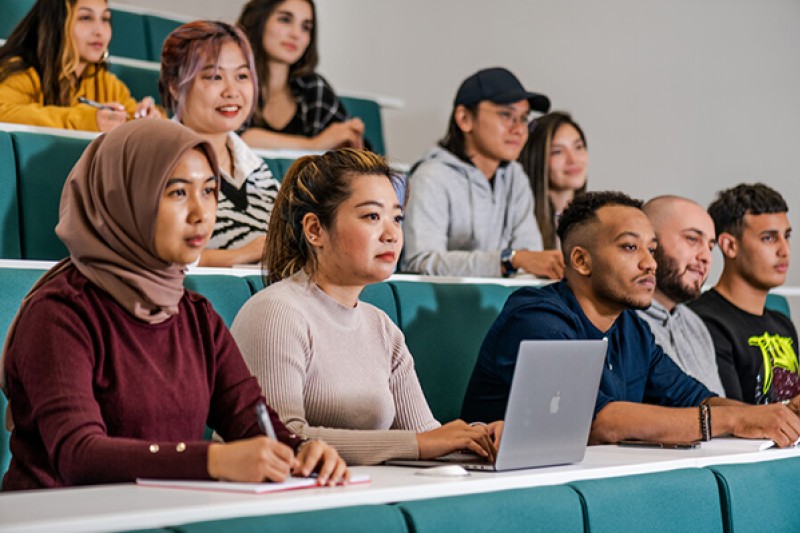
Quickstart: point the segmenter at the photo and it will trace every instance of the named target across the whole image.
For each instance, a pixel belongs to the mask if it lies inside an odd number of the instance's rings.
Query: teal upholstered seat
[[[26,259],[59,260],[67,255],[66,248],[56,235],[55,230],[58,220],[60,199],[64,183],[69,173],[90,141],[82,139],[26,132],[12,132],[18,169],[18,191],[21,216],[21,237],[22,257]]]
[[[800,458],[787,459],[744,464],[716,465],[708,468],[716,474],[724,513],[725,531],[733,533],[761,531],[779,532],[800,531],[800,518],[796,504],[797,485],[800,478]]]
[[[140,100],[147,96],[153,97],[157,104],[161,104],[161,99],[158,87],[158,83],[160,72],[158,68],[149,68],[142,66],[132,65],[117,61],[111,58],[109,62],[109,71],[116,75],[128,88],[135,99]]]
[[[22,300],[34,284],[45,271],[41,270],[0,268],[0,331],[2,335],[0,339],[0,345],[4,344],[7,331],[20,306]],[[5,418],[6,402],[5,395],[0,392],[0,477],[1,479],[8,467],[11,457],[9,449],[9,439],[10,435],[5,429]]]
[[[111,55],[141,60],[149,60],[148,49],[148,34],[144,15],[117,9],[111,9],[112,21],[112,38],[108,49]]]
[[[174,29],[182,25],[181,21],[176,20],[154,15],[144,15],[146,30],[147,28],[148,46],[148,60],[160,63],[162,47],[165,39]]]
[[[791,313],[789,304],[788,299],[784,296],[777,294],[771,293],[767,295],[766,304],[766,308],[783,313],[785,315],[791,319]]]
[[[399,324],[399,320],[397,304],[392,287],[387,283],[376,283],[365,287],[360,296],[359,299],[375,306],[384,311],[392,320],[395,324]]]
[[[21,259],[21,252],[17,181],[16,158],[13,147],[12,138],[8,132],[0,131],[0,191],[3,191],[0,195],[0,258],[9,259]]]
[[[411,533],[431,533],[445,531],[534,532],[584,533],[584,523],[580,498],[574,490],[564,485],[530,488],[406,502],[398,504],[406,518]]]
[[[259,275],[251,275],[244,277],[250,288],[252,294],[254,294],[261,290],[265,287],[264,280],[262,275],[258,274]]]
[[[380,105],[376,101],[364,98],[340,96],[340,100],[347,111],[349,116],[361,118],[365,125],[365,137],[369,142],[372,148],[376,153],[385,154],[385,150],[382,121]]]
[[[307,533],[323,531],[327,533],[406,533],[407,529],[402,515],[396,507],[388,505],[363,505],[361,506],[337,508],[325,510],[286,514],[239,518],[180,525],[170,528],[179,533],[215,533],[222,531],[229,533],[250,533],[275,532]]]
[[[35,3],[35,0],[0,0],[0,13],[3,13],[0,17],[0,39],[7,39],[10,34],[17,25],[31,9]]]
[[[199,293],[206,297],[228,326],[230,326],[239,310],[252,294],[247,280],[241,277],[225,275],[190,275],[185,278],[184,286],[188,289]]]
[[[286,173],[288,169],[294,161],[294,159],[282,158],[262,158],[267,164],[276,180],[281,181]]]
[[[574,482],[569,484],[580,494],[583,501],[587,530],[592,533],[617,533],[623,531],[673,532],[691,531],[716,532],[722,533],[722,512],[718,493],[714,490],[716,482],[712,473],[705,469],[683,469],[650,474],[636,475]]]
[[[502,308],[508,296],[517,288],[491,284],[455,284],[391,281],[399,311],[400,326],[404,333],[425,395],[434,415],[439,421],[446,422],[459,417],[466,387],[472,372],[484,336]]]

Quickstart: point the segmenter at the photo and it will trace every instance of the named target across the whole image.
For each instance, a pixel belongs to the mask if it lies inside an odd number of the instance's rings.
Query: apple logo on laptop
[[[560,397],[560,391],[557,391],[556,395],[552,397],[552,398],[550,402],[549,409],[551,414],[555,414],[557,413],[559,409]]]

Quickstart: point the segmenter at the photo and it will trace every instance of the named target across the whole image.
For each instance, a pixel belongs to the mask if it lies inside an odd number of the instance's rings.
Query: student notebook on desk
[[[268,482],[258,483],[236,482],[157,479],[136,478],[136,484],[140,486],[162,488],[169,488],[210,491],[234,492],[241,493],[262,494],[310,488],[326,488],[318,486],[316,478],[291,477],[282,482]],[[354,485],[370,483],[371,479],[368,475],[357,475],[350,478],[349,485]]]
[[[461,453],[451,454],[432,460],[390,460],[385,464],[400,466],[440,466],[447,463],[456,463],[468,470],[501,471],[574,463],[582,460],[585,453],[603,365],[607,349],[607,340],[530,340],[521,342],[505,415],[503,433],[494,464],[476,455]]]

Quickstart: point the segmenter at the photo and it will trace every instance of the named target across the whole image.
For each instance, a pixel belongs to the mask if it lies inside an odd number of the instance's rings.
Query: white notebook
[[[212,491],[235,492],[242,493],[261,494],[309,488],[324,488],[317,485],[316,478],[291,477],[283,482],[267,482],[259,483],[212,481],[153,479],[138,478],[135,483],[140,486],[166,488]],[[370,483],[369,475],[357,475],[350,478],[349,485]]]

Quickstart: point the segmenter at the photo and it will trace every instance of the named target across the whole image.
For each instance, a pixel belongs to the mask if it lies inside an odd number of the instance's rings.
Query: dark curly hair
[[[774,213],[788,213],[788,206],[780,193],[762,183],[755,184],[740,184],[732,188],[718,192],[717,198],[708,206],[708,212],[714,222],[716,234],[719,235],[723,232],[729,233],[738,238],[741,236],[744,215],[749,214],[756,215]]]
[[[631,207],[641,210],[643,205],[642,200],[634,199],[621,192],[613,191],[598,191],[594,192],[587,192],[578,196],[569,204],[560,217],[557,232],[563,246],[568,236],[576,229],[584,226],[588,223],[597,219],[596,212],[601,208],[608,205],[615,205]]]

